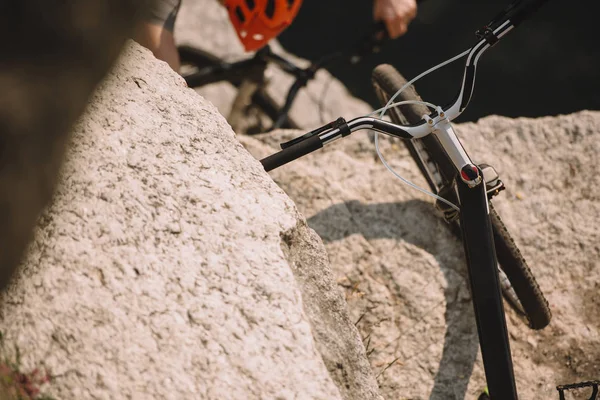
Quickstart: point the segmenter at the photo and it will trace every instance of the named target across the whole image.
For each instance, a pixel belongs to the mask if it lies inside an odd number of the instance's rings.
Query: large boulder
[[[130,44],[116,68],[102,84],[77,125],[55,199],[41,219],[23,269],[2,299],[0,326],[5,342],[20,348],[22,368],[46,367],[54,378],[45,392],[61,399],[380,399],[361,340],[330,270],[323,244],[288,198],[241,145],[217,109],[185,86],[183,80],[139,45]]]
[[[324,241],[340,286],[345,290],[351,314],[368,346],[367,351],[384,398],[441,399],[475,398],[485,386],[462,246],[435,212],[430,198],[402,184],[391,175],[379,161],[367,133],[358,133],[271,173],[276,182],[288,193]],[[557,398],[556,385],[598,379],[600,355],[597,344],[600,337],[600,303],[597,296],[600,285],[599,245],[600,226],[600,177],[595,170],[600,152],[597,134],[600,130],[600,112],[583,111],[572,115],[534,119],[514,119],[492,116],[478,122],[458,125],[457,130],[465,146],[476,161],[489,163],[496,167],[508,188],[493,201],[528,262],[550,303],[554,317],[550,325],[542,331],[530,331],[512,309],[506,311],[518,388],[523,399]],[[382,149],[390,164],[403,176],[423,187],[427,185],[404,146],[396,141],[383,139]],[[240,140],[258,159],[278,150],[277,143],[288,140],[302,132],[283,131]]]

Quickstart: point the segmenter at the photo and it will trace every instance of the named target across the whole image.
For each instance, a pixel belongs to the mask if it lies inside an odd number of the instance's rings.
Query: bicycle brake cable
[[[381,161],[384,166],[397,178],[407,185],[414,189],[419,191],[444,203],[451,207],[457,211],[460,211],[459,207],[451,202],[436,194],[420,187],[409,180],[403,177],[390,166],[384,157],[379,146],[379,133],[375,131],[375,147],[377,154]],[[389,106],[388,109],[396,107],[407,104],[422,104],[434,108],[438,108],[431,103],[427,102],[412,100],[408,100],[395,103]],[[378,111],[373,112],[375,113],[368,114],[371,115],[376,114]]]
[[[398,102],[394,103],[394,101],[402,92],[416,81],[432,72],[469,54],[471,48],[454,57],[443,62],[425,71],[409,81],[398,90],[388,101],[385,106],[369,114],[369,116],[378,114],[381,119],[389,109],[406,104],[422,104],[434,109],[439,108],[431,103],[423,101],[411,100]],[[460,211],[459,207],[451,202],[436,194],[420,187],[402,176],[398,173],[388,164],[383,155],[379,146],[379,133],[375,131],[375,146],[377,154],[383,164],[390,172],[404,183],[413,188],[429,196],[446,204],[456,210]]]
[[[471,47],[465,51],[452,58],[445,61],[431,68],[420,74],[408,82],[401,88],[390,98],[380,115],[383,116],[389,107],[400,93],[401,93],[408,87],[418,80],[432,72],[463,57],[467,55],[471,51]]]

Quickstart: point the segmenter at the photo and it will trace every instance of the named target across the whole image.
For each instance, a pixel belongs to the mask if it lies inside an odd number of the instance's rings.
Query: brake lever
[[[390,38],[386,27],[384,21],[378,21],[373,26],[371,30],[360,43],[349,59],[352,64],[360,62],[365,55],[380,52],[382,45]]]
[[[344,118],[340,117],[338,119],[318,128],[303,135],[286,142],[280,144],[281,149],[285,149],[303,141],[317,135],[319,135],[327,131],[335,129],[347,124]]]

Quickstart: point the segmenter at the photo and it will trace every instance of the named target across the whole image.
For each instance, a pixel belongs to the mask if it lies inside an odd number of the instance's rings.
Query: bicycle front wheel
[[[551,313],[548,303],[524,258],[495,209],[490,202],[490,214],[496,251],[499,265],[499,274],[504,298],[518,313],[526,318],[530,327],[534,329],[541,329],[548,325],[551,319]],[[427,181],[432,192],[452,200],[453,191],[447,193],[440,193],[440,189],[451,187],[456,173],[455,168],[446,155],[441,145],[433,135],[429,135],[421,139],[415,139],[403,141],[409,152]],[[379,66],[373,71],[372,82],[376,93],[382,105],[386,104],[393,95],[404,86],[407,82],[397,70],[390,65],[384,64]],[[415,124],[421,121],[423,115],[430,112],[426,105],[408,104],[390,110],[390,117],[393,122],[399,124]],[[414,100],[422,100],[411,85],[401,93],[395,101]],[[452,222],[454,235],[461,236],[458,219]]]

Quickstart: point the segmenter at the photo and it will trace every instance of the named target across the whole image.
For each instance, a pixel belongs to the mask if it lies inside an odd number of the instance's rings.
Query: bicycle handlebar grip
[[[514,3],[508,8],[510,8],[507,12],[507,16],[511,22],[515,27],[525,20],[529,18],[533,14],[543,5],[550,0],[521,0]]]
[[[260,161],[267,172],[277,168],[292,161],[308,154],[323,147],[323,143],[318,135],[315,135],[285,149],[265,158]]]

